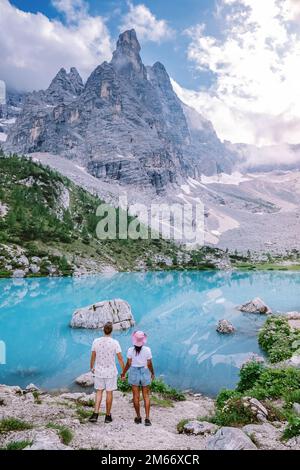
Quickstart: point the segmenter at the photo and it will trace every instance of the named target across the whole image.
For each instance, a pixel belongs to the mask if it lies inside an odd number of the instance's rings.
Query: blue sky
[[[142,59],[147,66],[159,61],[165,65],[173,82],[173,87],[180,98],[212,122],[220,138],[224,140],[260,145],[300,143],[300,92],[299,81],[300,59],[300,0],[42,0],[0,0],[0,79],[5,80],[9,88],[28,90],[46,88],[60,67],[77,66],[85,81],[96,66],[110,58],[120,31],[135,27],[142,47]]]
[[[215,0],[145,0],[142,2],[132,1],[133,6],[141,3],[148,7],[156,17],[165,19],[170,27],[174,30],[175,34],[170,40],[165,40],[158,43],[141,40],[142,46],[142,50],[141,54],[144,62],[150,65],[159,60],[165,65],[170,75],[180,82],[184,86],[190,88],[199,88],[202,84],[206,85],[211,83],[211,73],[195,71],[192,66],[188,61],[186,52],[189,40],[184,31],[194,25],[204,22],[207,26],[207,30],[214,34],[218,34],[218,23],[214,17]],[[87,0],[90,14],[104,17],[113,40],[117,40],[122,17],[128,10],[128,4],[126,0]],[[41,12],[50,18],[57,19],[65,23],[65,15],[59,13],[50,0],[37,1],[35,0],[12,0],[11,3],[22,10],[35,13]]]

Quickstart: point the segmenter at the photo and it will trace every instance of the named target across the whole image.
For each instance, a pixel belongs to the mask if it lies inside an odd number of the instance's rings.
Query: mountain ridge
[[[74,67],[68,72],[62,68],[45,91],[34,92],[28,95],[15,124],[11,126],[4,146],[5,150],[22,153],[47,152],[61,155],[78,161],[84,165],[91,174],[103,180],[112,180],[147,187],[154,187],[157,192],[164,191],[167,185],[178,181],[181,177],[196,176],[202,173],[210,175],[220,172],[231,172],[234,156],[220,141],[212,127],[207,123],[205,135],[190,128],[181,102],[175,93],[165,67],[159,62],[146,67],[140,58],[140,46],[134,29],[121,34],[111,61],[102,63],[93,71],[85,84]],[[202,140],[211,140],[210,145]]]

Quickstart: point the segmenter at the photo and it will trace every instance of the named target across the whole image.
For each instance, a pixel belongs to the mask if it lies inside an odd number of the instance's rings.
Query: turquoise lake
[[[148,344],[152,349],[156,374],[163,377],[167,383],[184,390],[189,389],[213,396],[223,387],[234,387],[238,378],[239,367],[253,353],[262,354],[257,343],[257,332],[265,320],[265,316],[241,313],[235,307],[257,296],[261,297],[274,311],[286,312],[300,309],[300,272],[268,272],[183,272],[127,273],[79,278],[50,278],[0,281],[0,339],[6,344],[6,365],[0,365],[0,383],[24,386],[31,382],[45,389],[74,388],[74,378],[89,370],[90,349],[92,341],[102,332],[70,329],[69,324],[74,309],[100,301],[119,297],[130,303],[137,323],[136,328],[144,330],[149,336]],[[223,318],[230,320],[237,327],[237,333],[227,336],[221,336],[215,330],[218,320]],[[131,331],[115,333],[125,354],[130,344]]]

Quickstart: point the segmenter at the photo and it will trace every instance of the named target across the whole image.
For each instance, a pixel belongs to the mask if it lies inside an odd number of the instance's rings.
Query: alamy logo
[[[6,364],[6,345],[4,341],[0,341],[0,365],[2,365]]]
[[[101,219],[97,225],[96,233],[98,238],[102,240],[127,239],[137,240],[140,239],[158,239],[161,235],[164,239],[173,240],[176,242],[184,243],[187,247],[204,246],[204,207],[202,203],[190,204],[186,203],[182,204],[178,203],[170,204],[152,204],[148,206],[140,203],[128,205],[127,197],[123,196],[119,198],[118,209],[106,204],[101,204],[98,208],[96,214]]]

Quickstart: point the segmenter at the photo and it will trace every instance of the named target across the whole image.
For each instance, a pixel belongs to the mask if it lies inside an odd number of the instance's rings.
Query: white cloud
[[[84,18],[88,16],[88,6],[85,0],[52,0],[53,5],[57,11],[64,14],[68,23],[77,22]]]
[[[67,25],[57,20],[52,20],[40,13],[35,14],[22,11],[14,6],[7,0],[0,0],[0,79],[4,79],[10,87],[25,90],[39,89],[47,87],[49,83],[60,67],[77,67],[84,78],[102,61],[110,58],[112,50],[110,36],[104,21],[102,17],[94,17],[89,15],[87,5],[84,1],[53,0],[53,4],[66,15]]]
[[[126,30],[134,28],[136,31],[139,40],[144,41],[161,42],[169,39],[174,36],[174,31],[171,29],[166,21],[162,19],[157,19],[153,13],[143,4],[134,5],[130,2],[128,2],[129,10],[127,14],[123,18],[122,24],[121,24],[119,29],[122,32]]]
[[[188,57],[198,70],[213,72],[215,79],[210,89],[197,92],[176,88],[182,99],[196,108],[212,121],[220,137],[235,142],[243,142],[261,145],[284,142],[296,143],[300,141],[300,92],[298,72],[300,68],[300,29],[294,27],[300,16],[299,1],[292,0],[220,0],[217,9],[218,20],[222,27],[220,37],[207,35],[202,24],[185,31],[191,39],[188,51]]]

